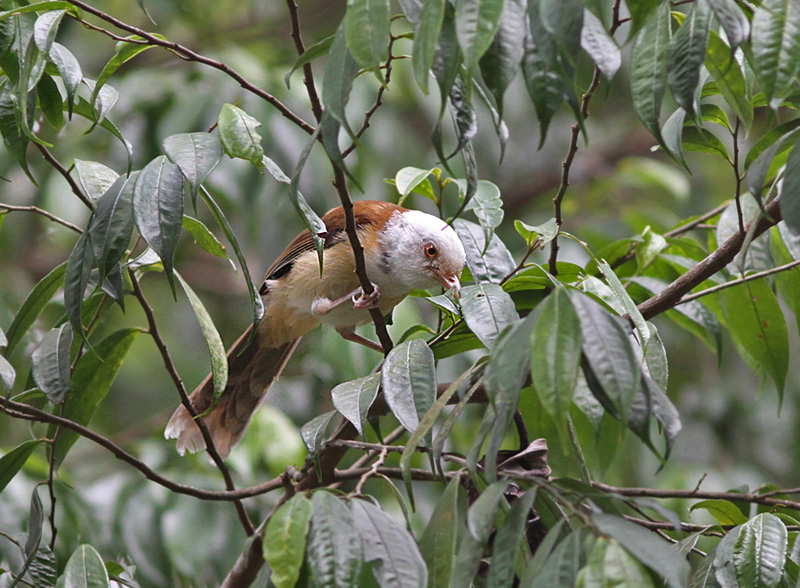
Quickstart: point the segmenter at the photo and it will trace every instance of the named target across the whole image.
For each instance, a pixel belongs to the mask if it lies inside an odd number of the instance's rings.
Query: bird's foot
[[[380,292],[378,286],[372,282],[373,291],[369,294],[364,295],[362,287],[354,291],[351,298],[355,309],[373,309],[378,308],[380,297]]]
[[[346,328],[337,328],[337,332],[345,339],[365,346],[378,352],[383,353],[383,349],[381,345],[357,334],[350,328]]]

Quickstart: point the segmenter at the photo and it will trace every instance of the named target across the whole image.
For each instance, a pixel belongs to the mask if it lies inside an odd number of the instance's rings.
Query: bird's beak
[[[444,274],[437,274],[437,278],[438,280],[446,290],[453,288],[453,296],[456,300],[460,297],[460,293],[461,285],[457,274],[452,274],[448,275]]]

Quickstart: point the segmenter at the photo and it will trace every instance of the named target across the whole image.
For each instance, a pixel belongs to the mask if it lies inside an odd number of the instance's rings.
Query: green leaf
[[[200,299],[186,281],[176,271],[175,275],[186,293],[199,324],[209,352],[213,385],[213,406],[225,390],[228,382],[228,361],[224,344],[210,315]]]
[[[658,574],[670,588],[681,588],[685,585],[689,570],[689,565],[686,559],[672,546],[649,531],[620,517],[606,514],[593,514],[592,520],[600,532],[615,539],[632,555],[640,562]]]
[[[44,74],[37,85],[37,95],[40,107],[45,117],[52,127],[57,130],[61,130],[64,124],[63,107],[63,99],[56,83],[49,75]]]
[[[387,60],[390,34],[390,9],[389,0],[348,0],[344,23],[347,47],[354,60],[364,69],[375,72],[380,77],[379,67]]]
[[[650,336],[650,330],[637,306],[612,268],[604,261],[600,261],[597,265],[604,278],[627,315],[636,328],[641,346],[646,350]]]
[[[613,586],[619,586],[643,588],[654,588],[655,585],[651,577],[639,562],[630,555],[616,540],[600,537],[594,544],[586,565],[579,573],[576,585],[580,588],[602,588]]]
[[[710,7],[706,0],[699,0],[692,4],[690,11],[669,44],[667,52],[667,83],[677,104],[693,116],[694,110],[695,91],[699,83],[701,68],[704,62],[711,14]]]
[[[636,0],[626,4],[631,14],[631,29],[629,33],[629,38],[633,38],[647,22],[659,17],[655,10],[664,3],[659,0]]]
[[[367,417],[369,409],[375,400],[380,389],[381,379],[381,374],[371,374],[371,375],[337,385],[331,392],[331,396],[334,407],[350,422],[355,426],[359,434],[363,437],[364,433],[363,425]]]
[[[97,201],[93,220],[87,232],[100,272],[101,281],[120,261],[130,242],[134,227],[133,212],[133,195],[135,179],[139,172],[135,172],[129,177],[120,176]]]
[[[86,161],[79,159],[74,159],[74,167],[78,176],[78,181],[88,197],[94,201],[98,200],[114,183],[120,177],[117,172],[101,163],[92,161]]]
[[[411,167],[405,167],[398,171],[394,180],[396,188],[401,195],[399,202],[401,204],[413,191],[430,199],[435,203],[438,201],[428,178],[436,168],[426,169]]]
[[[385,359],[381,375],[381,382],[384,396],[393,414],[408,431],[414,432],[420,424],[420,420],[430,408],[435,400],[437,387],[433,353],[423,339],[414,339],[400,344],[392,349]],[[429,434],[425,442],[429,445],[431,440]]]
[[[531,588],[548,588],[558,586],[575,586],[580,566],[581,546],[581,536],[579,532],[572,532],[552,550],[541,551],[543,544],[536,552],[536,557],[546,556],[542,566],[533,576]],[[549,532],[546,538],[558,539],[561,522]],[[525,573],[525,579],[529,578],[538,562],[534,559]]]
[[[224,259],[230,259],[225,247],[207,227],[200,221],[190,216],[184,215],[182,221],[182,228],[186,230],[203,250],[211,254]]]
[[[257,131],[261,123],[241,109],[231,104],[225,103],[221,109],[218,120],[219,139],[226,154],[232,158],[240,158],[250,162],[259,170],[263,169],[262,159],[264,155],[261,136]]]
[[[568,441],[566,426],[567,419],[577,381],[581,355],[581,326],[580,321],[570,301],[567,291],[563,288],[555,288],[540,305],[541,309],[530,336],[531,370],[532,383],[543,409],[548,413],[555,423],[565,445]]]
[[[446,486],[430,517],[420,540],[420,548],[429,573],[430,583],[430,588],[450,588],[454,565],[458,523],[458,498],[461,487],[459,476],[454,476]]]
[[[109,577],[100,555],[91,545],[83,544],[73,553],[68,561],[63,575],[64,581],[63,588],[109,588]]]
[[[64,405],[63,417],[85,426],[89,424],[98,406],[106,396],[131,346],[142,330],[135,328],[126,328],[114,332],[94,346],[94,350],[85,354],[77,361],[72,378],[72,389]],[[62,428],[53,448],[57,466],[61,463],[71,447],[79,437],[78,433]],[[51,426],[47,433],[50,438],[55,434],[55,427]]]
[[[0,458],[0,494],[8,484],[16,475],[24,465],[29,457],[42,441],[36,439],[23,442],[12,450],[8,452]]]
[[[0,381],[5,389],[6,392],[10,392],[12,389],[16,380],[16,371],[6,358],[6,357],[0,354]]]
[[[748,38],[750,31],[750,23],[744,12],[734,0],[708,0],[711,7],[718,22],[722,25],[731,48],[731,53],[743,42]]]
[[[75,99],[75,95],[80,84],[83,80],[83,73],[79,62],[75,56],[65,47],[57,42],[53,42],[45,54],[47,59],[54,64],[63,81],[67,94],[68,113],[72,114]]]
[[[773,111],[777,110],[784,98],[795,90],[800,71],[800,12],[793,0],[765,0],[756,8],[752,21],[752,65],[770,107]]]
[[[471,537],[481,544],[485,544],[489,539],[491,533],[494,528],[496,515],[501,503],[504,498],[504,493],[509,483],[508,481],[498,481],[488,486],[474,502],[467,512],[467,528]]]
[[[99,93],[110,78],[122,65],[137,55],[156,46],[150,43],[137,43],[129,41],[141,41],[143,38],[136,35],[128,36],[125,41],[119,41],[116,45],[115,54],[102,70],[92,91],[90,102],[95,103]],[[165,42],[166,38],[158,34],[152,34],[156,37]]]
[[[92,106],[95,121],[99,124],[105,119],[110,111],[116,104],[119,98],[119,92],[108,84],[105,85],[95,94],[96,81],[85,78],[81,81],[92,91],[94,97],[93,101],[89,102]]]
[[[312,585],[321,587],[346,588],[357,586],[362,566],[362,547],[360,537],[356,532],[353,514],[344,502],[328,491],[315,492],[312,498],[313,512],[307,546],[307,557]]]
[[[625,321],[611,314],[602,306],[585,295],[575,292],[570,296],[573,306],[580,320],[582,337],[583,367],[593,393],[605,408],[626,422],[630,414],[639,384],[640,370],[628,338],[628,327]],[[593,380],[598,384],[600,391],[592,385]]]
[[[474,195],[465,209],[471,210],[475,213],[484,232],[484,243],[490,243],[495,230],[501,224],[504,215],[502,207],[502,201],[499,188],[491,182],[484,180],[479,180],[477,184],[477,188]],[[466,181],[462,180],[458,180],[457,183],[464,194],[467,190]]]
[[[218,164],[222,156],[222,146],[219,139],[211,133],[197,132],[172,135],[163,140],[162,145],[165,153],[172,163],[176,164],[189,183],[193,200],[195,200],[201,184]]]
[[[705,122],[711,122],[722,126],[730,132],[734,132],[732,127],[727,113],[720,107],[715,104],[709,104],[701,104],[701,120]]]
[[[350,502],[350,509],[355,527],[361,539],[364,564],[377,560],[380,564],[372,568],[373,575],[379,586],[390,586],[398,588],[415,588],[428,586],[428,574],[425,562],[418,546],[412,535],[384,511],[366,500],[355,499]]]
[[[800,125],[800,119],[793,119],[770,130],[757,141],[749,151],[745,159],[745,168],[747,172],[747,183],[750,190],[756,197],[760,197],[770,167],[774,158],[779,154],[792,146],[794,142],[789,140],[796,136]]]
[[[736,571],[736,576],[740,585],[757,588],[773,588],[781,582],[785,563],[787,544],[787,530],[783,522],[775,515],[768,513],[761,513],[742,526],[733,554],[733,560]]]
[[[66,261],[55,268],[38,282],[26,298],[13,320],[6,333],[7,338],[5,355],[10,356],[24,336],[28,333],[29,329],[58,290],[63,286],[66,265]]]
[[[133,195],[134,218],[140,234],[145,241],[159,256],[163,263],[167,278],[174,295],[175,291],[173,276],[173,260],[181,230],[184,206],[184,192],[183,187],[184,179],[177,165],[169,162],[165,156],[158,156],[144,167],[136,178]]]
[[[344,24],[337,31],[330,50],[330,54],[326,62],[323,78],[323,85],[321,97],[326,111],[354,138],[354,134],[346,118],[345,108],[349,100],[353,82],[360,69],[348,50],[345,34]]]
[[[480,69],[484,82],[494,98],[498,111],[498,117],[502,120],[503,106],[503,97],[518,71],[525,51],[524,43],[526,30],[526,17],[527,0],[508,0],[504,5],[496,34],[491,44],[479,61]]]
[[[746,81],[740,65],[731,49],[722,39],[717,32],[712,30],[709,35],[705,64],[716,85],[726,102],[732,109],[737,117],[744,125],[745,133],[749,132],[753,119],[752,88]]]
[[[682,140],[682,150],[689,151],[706,153],[723,157],[728,162],[732,161],[726,147],[718,137],[706,129],[686,125],[683,129]]]
[[[325,435],[331,421],[339,413],[334,410],[317,416],[302,427],[300,432],[303,440],[309,452],[312,456],[317,457],[325,440]]]
[[[539,239],[539,245],[540,247],[548,243],[554,239],[558,233],[558,226],[554,217],[543,224],[536,226],[527,224],[519,220],[514,220],[514,226],[516,230],[526,241],[529,247],[533,244],[536,239]]]
[[[516,266],[513,258],[503,242],[497,236],[493,235],[487,248],[485,244],[485,235],[483,230],[478,224],[458,219],[453,222],[453,226],[466,251],[467,265],[475,283],[498,283],[514,270]]]
[[[646,23],[636,36],[631,51],[631,86],[634,108],[641,121],[659,142],[663,143],[660,130],[659,115],[666,87],[667,71],[667,52],[670,39],[669,3],[662,3],[653,16]]]
[[[0,95],[0,129],[7,152],[17,163],[31,180],[35,183],[28,166],[27,159],[27,148],[29,141],[28,136],[19,128],[18,124],[14,99],[8,87],[5,87]]]
[[[464,57],[464,63],[470,76],[477,70],[479,60],[488,49],[497,33],[499,26],[504,4],[503,0],[456,0],[455,5],[456,14],[455,23],[458,42]]]
[[[460,302],[464,319],[472,332],[476,335],[487,348],[491,349],[500,332],[508,325],[516,321],[519,317],[512,299],[499,285],[489,283],[463,287],[461,291]]]
[[[789,364],[789,348],[788,333],[784,315],[774,293],[765,278],[751,281],[727,289],[728,319],[732,336],[753,358],[764,369],[774,382],[778,390],[779,398],[782,402],[784,386]]]
[[[263,542],[263,555],[271,570],[270,581],[278,588],[291,588],[297,584],[305,553],[306,539],[310,524],[312,512],[312,502],[302,494],[296,494],[276,511],[269,520],[265,530]]]
[[[127,141],[116,126],[107,118],[98,121],[93,109],[87,101],[80,97],[73,107],[73,112],[87,119],[97,123],[101,127],[109,132],[114,136],[122,143],[126,150],[128,158],[128,171],[130,171],[132,166],[132,147],[131,142]]]
[[[33,39],[41,53],[46,55],[50,50],[53,43],[62,19],[66,12],[65,10],[51,10],[39,16],[36,20],[33,31]]]
[[[77,332],[85,339],[85,334],[82,324],[81,310],[86,289],[94,260],[94,254],[89,242],[88,229],[81,234],[66,263],[64,282],[64,301],[66,313],[73,330]],[[87,228],[91,228],[91,217]]]
[[[330,51],[331,46],[333,42],[334,36],[330,35],[309,47],[299,56],[293,65],[291,70],[285,75],[284,80],[288,89],[290,86],[290,76],[298,69],[318,58],[327,55]]]
[[[432,66],[432,71],[439,87],[441,99],[438,117],[438,123],[442,119],[451,89],[461,69],[462,59],[456,29],[454,9],[452,3],[446,2],[444,15]]]
[[[53,404],[59,404],[70,389],[70,346],[74,337],[70,323],[64,323],[59,327],[53,329],[47,333],[31,357],[31,370],[33,378],[37,385]]]
[[[581,30],[581,46],[592,59],[598,68],[607,80],[611,80],[619,69],[621,65],[621,52],[614,39],[610,36],[601,20],[586,8],[583,18],[583,26]]]
[[[700,509],[705,510],[713,516],[721,526],[735,526],[747,523],[748,519],[742,513],[737,506],[726,500],[716,499],[714,500],[704,500],[693,504],[690,508],[690,512]]]
[[[533,487],[526,492],[513,503],[495,537],[493,544],[493,555],[487,582],[487,588],[503,588],[513,585],[515,574],[514,568],[520,549],[528,550],[527,545],[523,546],[523,542],[526,538],[525,529],[537,489]]]
[[[415,78],[420,88],[427,94],[429,72],[433,64],[445,12],[446,0],[430,0],[422,5],[419,19],[415,25],[414,32],[414,43],[412,49],[412,61]]]
[[[796,140],[795,145],[788,157],[785,165],[783,181],[780,190],[780,198],[779,202],[781,215],[787,226],[793,233],[800,235],[800,149]]]

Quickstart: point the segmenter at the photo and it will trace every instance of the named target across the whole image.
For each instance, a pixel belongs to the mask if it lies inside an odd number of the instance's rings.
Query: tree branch
[[[17,206],[0,203],[0,209],[6,210],[10,212],[32,212],[43,216],[54,222],[66,227],[80,234],[83,233],[83,229],[65,220],[58,217],[47,211],[35,206]]]

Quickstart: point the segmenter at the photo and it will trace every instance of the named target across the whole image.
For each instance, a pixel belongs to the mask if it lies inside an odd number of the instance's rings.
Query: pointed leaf
[[[195,199],[200,185],[217,165],[222,157],[222,145],[217,137],[209,133],[198,132],[173,135],[165,138],[162,144],[165,153],[172,163],[176,164],[189,183],[192,195]]]
[[[800,234],[800,193],[797,191],[800,190],[800,149],[796,140],[795,145],[788,157],[785,165],[783,182],[780,189],[780,209],[782,217],[785,222],[787,227],[795,234]]]
[[[79,547],[71,556],[67,563],[63,576],[64,580],[64,588],[109,588],[109,577],[100,555],[91,545],[85,544]]]
[[[433,353],[423,339],[414,339],[400,344],[393,348],[387,356],[381,374],[381,380],[384,396],[392,412],[406,429],[413,433],[419,425],[420,420],[432,405],[435,399],[437,387]],[[430,434],[425,443],[430,444]]]
[[[59,404],[71,388],[70,379],[70,347],[73,337],[72,327],[68,322],[48,332],[31,356],[32,368],[31,366],[32,375],[37,385],[53,404]]]
[[[775,515],[768,513],[761,513],[742,526],[733,554],[733,560],[740,585],[757,588],[773,588],[780,583],[783,573],[785,562],[788,534],[784,523]]]
[[[41,53],[46,55],[49,52],[55,38],[58,28],[63,17],[66,12],[65,10],[51,10],[40,15],[37,19],[34,25],[33,39]]]
[[[783,99],[795,89],[800,71],[800,13],[794,0],[765,0],[756,8],[752,21],[752,37],[753,67],[764,92],[768,104],[773,111],[777,110]]]
[[[464,287],[461,291],[460,301],[464,319],[472,332],[476,335],[487,348],[491,348],[501,331],[519,318],[513,300],[501,287],[495,284],[476,284],[478,285]]]
[[[429,72],[432,67],[445,12],[446,0],[431,0],[424,3],[421,10],[419,19],[415,26],[414,33],[414,42],[412,50],[412,61],[415,78],[422,91],[427,94]]]
[[[94,254],[89,241],[88,229],[81,234],[66,263],[64,282],[64,301],[66,313],[73,330],[85,338],[85,335],[82,324],[81,310],[86,289],[94,260]],[[87,228],[91,228],[91,219]]]
[[[610,36],[601,20],[586,8],[584,12],[583,25],[581,32],[581,46],[592,59],[606,79],[611,80],[619,69],[621,65],[621,52],[614,39]]]
[[[305,553],[306,539],[310,524],[312,513],[312,502],[302,494],[296,494],[276,511],[269,520],[264,533],[263,546],[264,557],[271,570],[270,581],[278,588],[290,588],[295,586],[299,578]]]
[[[580,566],[581,544],[581,537],[579,532],[572,532],[564,539],[551,552],[548,550],[541,553],[545,555],[549,554],[540,570],[535,575],[531,588],[548,588],[556,586],[575,586]],[[553,539],[558,537],[558,527],[553,528],[557,531],[552,535]],[[540,556],[541,545],[535,555]],[[532,561],[529,567],[533,567],[536,562]],[[547,537],[551,537],[552,530]],[[526,569],[526,578],[529,573]]]
[[[726,500],[717,499],[715,500],[704,500],[693,504],[690,508],[690,512],[700,509],[705,510],[715,518],[720,525],[727,526],[734,526],[744,524],[748,522],[748,518],[744,516],[739,508],[732,503]]]
[[[669,3],[662,3],[655,13],[635,37],[631,53],[631,70],[630,74],[634,108],[641,121],[660,143],[662,142],[660,128],[659,115],[666,87],[667,69],[667,51],[670,38]]]
[[[458,42],[464,57],[464,62],[470,76],[476,70],[480,59],[490,46],[498,30],[504,4],[503,0],[457,0],[455,4],[456,14],[455,22]]]
[[[159,256],[162,260],[169,283],[174,293],[173,271],[173,260],[182,224],[184,204],[183,176],[177,165],[169,162],[165,156],[159,156],[146,165],[136,178],[133,195],[134,218],[142,238]]]
[[[135,328],[128,328],[114,332],[94,346],[94,350],[83,355],[76,364],[72,380],[72,389],[64,405],[63,417],[85,426],[89,424],[98,406],[106,396],[131,346],[141,331]],[[53,448],[57,466],[61,463],[69,450],[79,437],[78,433],[62,428]],[[56,428],[51,426],[47,435],[52,437]]]
[[[78,181],[86,194],[90,198],[94,201],[99,199],[114,183],[119,177],[118,173],[103,164],[98,162],[75,159],[74,166],[78,176]]]
[[[186,230],[203,250],[211,254],[224,259],[229,259],[225,246],[216,237],[202,222],[190,216],[184,215],[182,222],[182,228]],[[234,265],[231,260],[231,265]]]
[[[231,104],[225,103],[221,109],[218,120],[219,139],[226,154],[232,158],[240,158],[250,162],[260,170],[263,168],[262,159],[264,155],[261,136],[257,131],[261,123],[241,109]]]
[[[64,84],[67,93],[68,111],[72,112],[76,92],[80,84],[83,80],[83,76],[79,61],[67,48],[57,42],[53,42],[46,54],[47,59],[54,64]]]
[[[526,30],[526,17],[527,0],[507,0],[504,5],[496,34],[490,46],[479,62],[482,76],[485,83],[495,100],[500,118],[503,112],[503,98],[507,89],[516,75],[525,51],[524,43]]]
[[[455,476],[448,483],[433,511],[420,540],[421,551],[426,563],[430,578],[430,588],[449,588],[453,572],[457,535],[458,497],[461,487],[459,477]]]
[[[12,450],[8,452],[0,458],[0,493],[23,467],[29,457],[42,441],[36,439],[23,442]]]
[[[336,32],[325,67],[323,79],[323,87],[321,96],[325,109],[352,137],[354,134],[350,127],[345,114],[345,108],[349,100],[353,81],[360,69],[348,50],[343,24]]]
[[[712,9],[717,20],[722,26],[725,32],[732,51],[736,49],[740,44],[748,38],[750,31],[750,23],[743,11],[734,0],[709,0]]]
[[[334,407],[350,422],[355,426],[359,434],[363,437],[364,433],[363,425],[367,417],[369,409],[376,398],[381,385],[381,374],[371,374],[371,375],[337,385],[331,392],[331,396]]]
[[[96,205],[94,219],[88,231],[89,237],[100,272],[100,278],[103,279],[122,258],[130,242],[134,226],[133,215],[133,187],[138,172],[134,172],[130,177],[120,176],[114,183],[98,200]]]
[[[298,69],[318,58],[327,55],[330,51],[334,36],[330,35],[309,47],[297,58],[291,69],[284,78],[287,88],[290,88],[290,79],[292,74]]]
[[[63,286],[66,269],[66,262],[55,268],[38,282],[28,295],[8,328],[5,355],[10,356],[16,347],[32,326],[36,319],[58,290]]]
[[[357,585],[362,565],[362,551],[361,540],[356,532],[353,514],[347,506],[333,494],[327,491],[321,491],[314,493],[311,501],[313,508],[310,531],[307,546],[307,557],[312,585],[328,588],[349,588]]]
[[[314,456],[318,456],[323,444],[326,439],[325,435],[331,421],[338,413],[334,410],[317,416],[302,427],[300,432],[303,440],[309,452]]]
[[[669,44],[667,52],[667,83],[677,104],[689,113],[694,113],[695,91],[699,83],[701,68],[704,62],[711,14],[709,3],[705,0],[699,0],[692,4],[691,9],[678,30]]]
[[[514,566],[524,540],[526,539],[525,529],[536,494],[536,487],[533,487],[516,500],[511,507],[496,535],[493,544],[493,555],[486,587],[493,588],[502,588],[512,585],[515,577]]]
[[[390,9],[389,0],[348,0],[347,9],[344,20],[345,33],[348,49],[353,58],[362,68],[379,73],[379,67],[387,60],[390,34]]]

